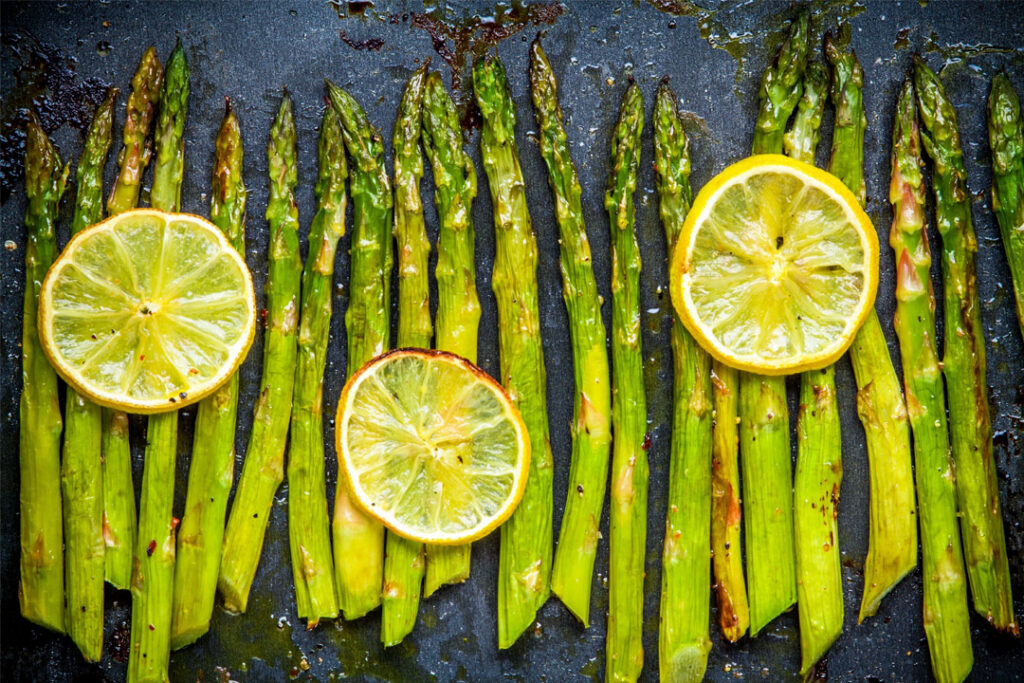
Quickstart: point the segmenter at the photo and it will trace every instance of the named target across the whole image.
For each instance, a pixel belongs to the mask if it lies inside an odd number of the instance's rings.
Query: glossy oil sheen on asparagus
[[[477,193],[477,177],[472,159],[464,150],[459,114],[438,73],[434,72],[427,76],[423,104],[423,127],[424,147],[432,168],[439,225],[435,274],[438,294],[435,347],[461,356],[475,363],[477,359],[478,330],[481,313],[476,287],[475,258],[475,238],[471,208]],[[444,584],[461,583],[469,577],[471,558],[471,545],[453,546],[426,545],[426,561],[423,596],[429,596]]]
[[[574,416],[572,422],[572,451],[567,498],[554,559],[551,581],[551,589],[584,625],[588,626],[594,565],[600,535],[599,528],[607,485],[611,439],[611,385],[605,326],[601,313],[601,301],[591,263],[591,252],[583,216],[580,185],[563,123],[555,76],[538,37],[530,47],[531,91],[540,132],[540,145],[555,203],[555,215],[559,228],[560,258],[564,299],[570,323],[574,372]]]
[[[665,538],[663,556],[659,643],[659,668],[662,680],[682,682],[703,680],[711,647],[709,631],[710,571],[708,552],[711,543],[712,453],[712,385],[710,358],[675,316],[672,322],[671,344],[673,352],[673,416]],[[688,142],[676,106],[676,97],[666,82],[657,91],[653,119],[656,178],[659,196],[659,208],[669,254],[673,250],[692,202],[692,192],[689,181],[690,161]]]
[[[521,412],[531,440],[530,474],[523,497],[511,518],[502,526],[498,579],[498,648],[507,649],[533,622],[538,609],[547,601],[553,551],[552,462],[547,415],[546,376],[538,308],[537,245],[526,201],[523,177],[514,133],[516,114],[503,65],[497,57],[490,56],[479,59],[473,69],[474,94],[482,115],[481,151],[493,205],[496,249],[492,281],[498,312],[499,351],[502,383]]]
[[[390,284],[392,264],[393,195],[385,163],[382,136],[372,125],[358,102],[342,89],[329,82],[327,86],[331,104],[339,116],[346,148],[351,159],[350,182],[354,221],[351,244],[349,302],[345,317],[348,346],[347,375],[351,375],[390,346]],[[346,619],[358,618],[380,605],[383,580],[384,548],[384,530],[381,524],[362,513],[352,500],[343,481],[339,479],[336,491],[332,531],[336,583],[340,607]]]

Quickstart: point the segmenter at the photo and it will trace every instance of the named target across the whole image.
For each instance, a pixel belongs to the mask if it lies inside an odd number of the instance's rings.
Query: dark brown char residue
[[[523,4],[515,3],[510,6],[498,9],[491,15],[479,15],[456,19],[452,17],[453,11],[448,7],[423,13],[415,12],[391,16],[390,21],[395,23],[408,20],[412,26],[426,31],[431,37],[434,50],[450,67],[453,96],[459,108],[463,130],[479,128],[481,124],[480,115],[470,88],[463,88],[463,72],[468,58],[471,62],[502,41],[520,32],[529,26],[551,25],[566,11],[562,3],[543,3]]]
[[[346,30],[340,30],[339,33],[341,40],[350,47],[357,50],[379,51],[385,44],[383,39],[379,38],[374,38],[357,41],[348,36]]]
[[[18,63],[15,72],[15,82],[3,102],[3,118],[0,124],[0,202],[6,202],[11,192],[21,180],[23,173],[25,136],[24,126],[29,108],[34,109],[47,134],[67,124],[83,131],[88,128],[95,108],[103,99],[109,85],[96,78],[80,79],[75,72],[76,60],[53,45],[41,43],[31,36],[11,33],[2,35],[2,47],[13,54]]]

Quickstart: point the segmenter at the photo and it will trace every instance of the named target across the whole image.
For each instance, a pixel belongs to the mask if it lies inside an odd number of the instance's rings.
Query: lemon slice
[[[522,497],[529,471],[530,447],[527,431],[520,414],[501,386],[469,361],[449,353],[416,349],[402,349],[381,355],[364,366],[347,381],[337,408],[336,436],[339,467],[356,502],[365,512],[399,535],[417,541],[443,545],[462,544],[481,538],[506,520]]]
[[[80,393],[99,404],[129,412],[156,413],[179,408],[207,396],[232,375],[244,359],[254,337],[256,311],[252,280],[246,264],[216,226],[197,216],[143,209],[120,213],[75,235],[49,270],[40,293],[38,325],[44,351],[59,374]]]
[[[731,367],[767,375],[780,375],[824,367],[836,361],[851,344],[856,333],[872,309],[877,288],[878,240],[874,228],[852,193],[836,177],[807,164],[779,155],[756,155],[728,167],[702,189],[686,219],[671,260],[671,291],[673,303],[685,326],[712,356]]]

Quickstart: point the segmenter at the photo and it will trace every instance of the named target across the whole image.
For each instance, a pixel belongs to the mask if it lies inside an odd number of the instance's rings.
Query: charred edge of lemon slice
[[[771,376],[788,375],[826,367],[837,361],[851,346],[859,330],[874,310],[879,278],[878,268],[879,242],[876,228],[856,197],[836,176],[812,165],[783,155],[773,154],[762,154],[748,157],[732,164],[721,171],[698,192],[682,227],[680,240],[670,255],[670,276],[677,274],[675,283],[670,283],[670,296],[675,310],[681,321],[702,348],[718,361],[742,371]],[[843,200],[844,211],[852,223],[872,228],[859,231],[861,243],[867,255],[871,256],[864,274],[865,282],[858,314],[845,329],[842,343],[812,355],[804,356],[794,362],[749,361],[726,352],[705,334],[703,326],[689,315],[693,303],[683,282],[689,278],[692,252],[698,234],[693,228],[702,221],[721,193],[746,175],[752,175],[756,172],[769,172],[780,167],[800,173],[828,192],[837,195]]]
[[[340,395],[336,411],[335,428],[335,445],[339,474],[343,479],[351,497],[361,511],[382,524],[391,531],[409,540],[435,545],[454,546],[474,542],[488,535],[503,524],[514,512],[523,496],[529,475],[531,458],[531,443],[528,431],[516,404],[503,386],[488,373],[464,357],[446,351],[406,347],[387,351],[367,362],[348,379]],[[345,455],[348,451],[344,443],[346,408],[348,408],[358,386],[377,366],[398,357],[416,355],[427,358],[440,359],[468,370],[502,397],[507,408],[506,413],[512,418],[522,451],[521,466],[505,507],[485,524],[462,536],[454,537],[423,537],[409,534],[407,530],[397,527],[391,517],[383,514],[376,507],[367,505],[361,496],[356,493],[350,465]]]
[[[175,411],[200,401],[213,393],[228,381],[244,362],[255,338],[257,310],[252,276],[242,254],[237,252],[220,229],[200,215],[181,212],[166,212],[150,208],[138,208],[110,216],[72,236],[48,270],[40,289],[37,329],[44,353],[57,374],[71,387],[92,402],[105,407],[134,414],[156,414]],[[166,226],[175,220],[183,219],[191,225],[197,221],[212,235],[224,250],[236,259],[245,281],[244,295],[251,313],[245,338],[234,347],[238,349],[234,363],[228,364],[210,380],[199,386],[159,400],[137,401],[124,398],[80,381],[68,363],[51,347],[47,324],[54,316],[50,294],[63,266],[63,256],[71,253],[94,233],[132,216],[149,216],[160,219]]]

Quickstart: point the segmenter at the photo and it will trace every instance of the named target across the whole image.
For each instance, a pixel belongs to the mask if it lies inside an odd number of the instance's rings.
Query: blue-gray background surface
[[[38,3],[4,2],[1,11],[3,41],[0,88],[4,118],[15,115],[18,76],[38,53],[74,59],[70,93],[88,78],[122,88],[116,119],[119,132],[130,79],[143,48],[153,43],[164,60],[180,35],[192,68],[183,209],[206,215],[214,137],[229,95],[238,113],[245,142],[249,218],[247,259],[260,292],[266,273],[266,137],[284,85],[296,102],[300,182],[297,199],[304,233],[314,212],[315,150],[325,76],[354,93],[388,140],[405,78],[428,56],[450,84],[450,71],[434,52],[430,35],[402,19],[401,13],[424,10],[423,3],[379,3],[360,16],[324,2]],[[984,111],[991,75],[1003,68],[1024,94],[1024,4],[1010,2],[854,2],[816,2],[816,29],[833,29],[847,17],[865,73],[867,210],[880,234],[882,275],[877,305],[898,367],[893,327],[893,262],[886,242],[891,214],[887,201],[889,139],[896,92],[916,50],[941,72],[960,119],[979,246],[978,263],[998,466],[1018,616],[1024,611],[1024,349],[1013,310],[1010,276],[989,204],[990,168]],[[353,677],[371,680],[581,680],[603,676],[607,543],[600,544],[590,630],[584,630],[554,598],[539,612],[537,623],[510,651],[497,652],[495,618],[496,535],[474,545],[472,578],[463,586],[445,588],[421,606],[418,625],[404,643],[386,651],[379,645],[379,612],[353,623],[325,623],[309,633],[295,615],[287,545],[286,485],[279,493],[247,614],[233,617],[217,607],[210,634],[170,659],[174,681]],[[640,83],[649,109],[658,80],[667,73],[688,117],[695,189],[750,149],[759,77],[793,14],[791,2],[711,2],[675,17],[639,0],[580,2],[572,2],[547,31],[544,43],[560,82],[566,126],[579,172],[599,289],[609,298],[609,243],[602,197],[608,169],[608,138],[628,73]],[[0,209],[2,228],[0,323],[3,363],[0,516],[2,680],[124,680],[124,651],[110,645],[127,638],[128,595],[108,590],[106,655],[99,665],[85,664],[70,641],[29,624],[17,614],[18,526],[17,424],[25,196],[20,181]],[[846,358],[837,370],[845,468],[839,521],[846,608],[845,631],[828,655],[827,676],[833,680],[929,680],[928,650],[921,624],[921,578],[916,570],[886,598],[875,618],[856,626],[867,540],[868,476],[863,433],[855,414],[855,383]],[[657,679],[658,600],[669,443],[671,364],[663,232],[658,222],[649,126],[637,196],[637,225],[644,262],[644,341],[652,436],[645,617],[645,680]],[[499,44],[519,111],[517,131],[529,202],[540,247],[540,299],[555,468],[555,529],[560,519],[568,471],[572,383],[571,356],[558,267],[557,233],[527,87],[527,46],[538,28],[531,26]],[[713,624],[709,680],[788,680],[800,668],[796,611],[779,618],[756,639],[729,645]],[[467,140],[481,177],[481,193],[475,204],[478,286],[483,309],[478,360],[485,369],[497,374],[496,313],[489,280],[494,246],[490,204],[474,129]],[[976,615],[973,620],[976,681],[1022,680],[1024,651],[1020,641],[997,635]],[[343,382],[348,263],[347,246],[339,251],[324,414],[332,415]],[[258,336],[242,372],[237,452],[244,453],[259,379],[262,338]],[[183,501],[194,408],[184,410],[179,445],[178,510]],[[65,124],[50,132],[66,159],[78,159],[82,133]],[[492,2],[426,6],[453,19],[494,12]],[[423,184],[428,230],[437,237],[429,170]],[[355,50],[340,39],[340,30],[352,41],[383,38],[381,50]],[[144,421],[132,422],[138,483]],[[833,114],[826,112],[819,164],[826,160]],[[65,240],[73,190],[64,201],[60,235]],[[328,491],[333,492],[335,461],[328,445]],[[106,175],[112,183],[119,133]],[[327,423],[326,443],[333,444],[333,424]]]

